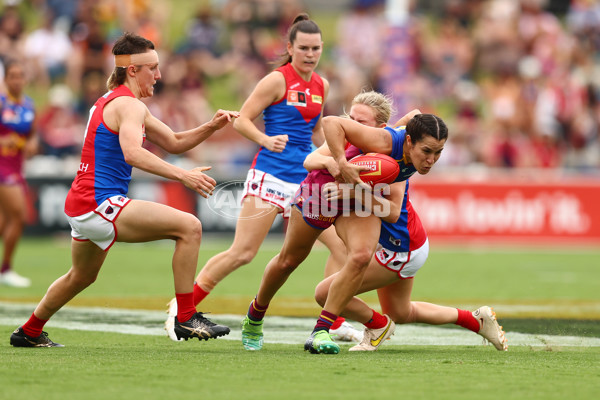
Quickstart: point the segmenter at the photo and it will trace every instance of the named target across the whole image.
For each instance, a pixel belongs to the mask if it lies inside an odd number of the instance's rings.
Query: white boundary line
[[[141,335],[163,336],[167,339],[163,326],[167,313],[156,311],[117,309],[97,307],[71,307],[67,306],[59,311],[46,326],[75,330],[107,332]],[[397,325],[395,334],[388,343],[392,345],[447,345],[468,346],[482,344],[482,337],[461,328],[444,328],[420,325]],[[265,343],[303,344],[314,326],[315,318],[306,318],[267,316],[264,325]],[[509,346],[561,346],[600,347],[600,338],[529,334],[508,331],[506,335]],[[25,322],[35,307],[34,304],[0,302],[0,325],[12,326],[16,327]],[[231,327],[231,334],[220,339],[241,341],[241,315],[211,315],[207,315],[211,320]]]

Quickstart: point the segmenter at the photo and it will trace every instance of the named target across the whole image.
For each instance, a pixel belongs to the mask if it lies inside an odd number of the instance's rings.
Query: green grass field
[[[0,335],[6,338],[0,348],[0,385],[3,399],[44,395],[48,399],[97,399],[141,397],[151,399],[189,396],[278,398],[387,398],[391,397],[457,399],[517,398],[530,399],[595,398],[600,391],[600,299],[598,293],[600,249],[577,249],[562,252],[549,249],[460,249],[433,244],[428,264],[418,273],[412,299],[470,308],[486,304],[494,307],[509,337],[509,352],[498,352],[489,346],[481,346],[478,336],[454,326],[436,327],[400,326],[395,336],[376,353],[360,354],[346,352],[347,344],[337,356],[311,355],[302,351],[302,344],[320,310],[311,298],[315,284],[321,279],[326,250],[317,247],[273,301],[265,329],[265,349],[258,353],[245,352],[239,342],[239,322],[257,289],[265,264],[278,251],[282,240],[275,236],[267,242],[255,260],[223,281],[200,307],[233,329],[227,339],[173,343],[162,334],[163,306],[173,295],[170,261],[173,245],[169,242],[139,245],[117,244],[111,251],[97,281],[56,315],[47,326],[51,338],[67,346],[60,349],[16,349],[8,345],[8,336],[16,326],[26,320],[50,283],[67,270],[70,263],[68,239],[24,239],[15,258],[20,273],[33,278],[33,286],[24,290],[0,286]],[[230,239],[204,241],[199,265],[230,244]],[[376,305],[376,296],[364,295],[367,301]]]

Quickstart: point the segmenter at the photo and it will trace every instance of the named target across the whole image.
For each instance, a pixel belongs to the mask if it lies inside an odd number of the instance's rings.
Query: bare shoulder
[[[281,89],[281,88],[285,89],[285,78],[283,74],[279,71],[272,71],[260,80],[257,86],[262,86],[271,90]]]
[[[113,130],[118,130],[121,124],[126,121],[138,121],[142,124],[150,115],[147,106],[141,101],[139,99],[127,96],[123,96],[115,98],[104,107],[103,118],[108,127]]]
[[[260,103],[269,104],[284,97],[286,88],[285,79],[282,73],[278,71],[273,71],[261,79],[257,84],[249,99],[252,99],[253,103],[260,99]]]

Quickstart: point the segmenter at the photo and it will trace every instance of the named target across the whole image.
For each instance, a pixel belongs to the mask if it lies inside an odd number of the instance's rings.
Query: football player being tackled
[[[489,307],[482,307],[473,313],[463,310],[426,303],[409,301],[414,274],[424,263],[428,254],[428,244],[426,234],[408,199],[408,181],[392,183],[389,198],[397,207],[391,207],[388,217],[382,218],[381,239],[388,251],[378,244],[377,256],[370,260],[364,282],[358,289],[357,293],[377,289],[384,313],[390,313],[391,317],[378,313],[356,297],[351,299],[349,312],[344,311],[343,315],[365,324],[364,338],[359,345],[352,347],[352,351],[376,350],[382,342],[394,333],[394,321],[402,323],[419,322],[434,324],[455,323],[478,333],[493,343],[498,350],[506,350],[506,339],[495,319],[495,315]],[[417,120],[426,119],[417,126],[407,126],[408,133],[420,128],[425,135],[414,134],[404,139],[402,148],[408,164],[402,168],[411,175],[417,170],[421,173],[427,173],[440,155],[447,133],[442,121],[433,116],[418,116]],[[269,264],[258,294],[250,306],[248,314],[243,323],[243,342],[246,349],[259,349],[262,345],[262,322],[268,303],[260,303],[261,296],[270,301],[276,291],[265,291],[269,276],[288,275],[296,268],[293,264],[287,266],[282,261],[282,255],[286,249],[289,259],[293,256],[292,250],[284,245],[282,252]],[[380,93],[368,92],[356,95],[350,113],[350,119],[371,127],[383,127],[391,112],[391,102]],[[339,346],[331,340],[328,329],[336,315],[323,310],[315,328],[304,347],[312,353],[339,353]],[[340,170],[326,145],[307,157],[305,164],[307,169],[326,168],[336,175]],[[317,301],[325,306],[331,284],[340,274],[335,274],[324,280],[316,289]],[[415,110],[403,117],[395,126],[396,129],[419,112]],[[335,191],[330,191],[328,197],[333,200],[336,196]],[[359,261],[349,258],[351,267]],[[395,246],[390,244],[393,237],[397,239]],[[342,218],[337,218],[336,229]],[[346,242],[352,239],[342,235]],[[337,229],[343,234],[348,231]],[[430,133],[440,133],[436,137]],[[376,134],[381,131],[370,131]],[[364,273],[363,269],[356,273]]]
[[[499,350],[507,350],[506,339],[492,309],[486,305],[473,312],[421,302],[411,302],[410,297],[415,274],[428,258],[429,246],[426,233],[410,202],[408,177],[414,173],[427,174],[440,157],[448,135],[446,126],[442,120],[430,114],[420,114],[416,112],[404,131],[405,136],[396,142],[395,131],[390,129],[378,131],[338,118],[327,118],[325,122],[325,133],[332,156],[336,162],[345,181],[361,185],[359,170],[340,156],[344,144],[349,141],[364,150],[388,153],[391,142],[391,153],[394,158],[402,160],[400,175],[392,186],[403,185],[400,214],[390,213],[390,217],[381,218],[381,224],[375,256],[365,264],[360,260],[349,260],[342,271],[327,278],[318,285],[316,291],[317,302],[324,307],[315,327],[304,348],[313,353],[337,354],[339,346],[332,342],[327,333],[330,320],[340,314],[364,324],[365,329],[362,342],[349,351],[374,351],[395,332],[395,322],[402,323],[421,322],[435,325],[453,323],[477,333],[490,342]],[[383,315],[372,309],[355,295],[377,289]],[[351,230],[362,241],[372,240],[364,231]],[[327,198],[334,199],[337,194],[330,190]],[[341,236],[346,243],[355,239]],[[399,146],[403,149],[400,155],[397,150]]]
[[[293,208],[282,252],[270,262],[262,282],[257,298],[251,304],[248,317],[243,320],[243,340],[245,349],[258,350],[262,347],[262,320],[269,302],[293,270],[309,253],[315,240],[322,230],[333,224],[335,217],[329,215],[310,215],[310,204],[304,204],[301,196],[299,196]],[[385,97],[375,92],[358,95],[349,115],[358,121],[369,123],[373,126],[384,127],[391,113],[391,106]],[[331,182],[335,179],[324,169],[321,171],[315,171],[303,182],[302,191],[307,195],[306,191],[312,190],[317,182]],[[307,160],[315,157],[327,161],[331,161],[326,144],[310,155]],[[280,268],[283,262],[289,263],[292,259],[295,265],[291,268]],[[350,150],[349,157],[361,153],[358,149],[354,148]],[[317,168],[325,168],[324,164],[314,167]],[[374,97],[370,95],[375,94],[379,97]],[[366,121],[369,117],[371,121]]]

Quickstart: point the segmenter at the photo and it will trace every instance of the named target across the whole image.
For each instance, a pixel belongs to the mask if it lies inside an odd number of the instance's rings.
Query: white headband
[[[122,67],[126,68],[130,65],[144,65],[149,64],[158,63],[158,55],[155,50],[151,50],[145,53],[131,54],[123,54],[114,56],[115,62],[115,67]]]

